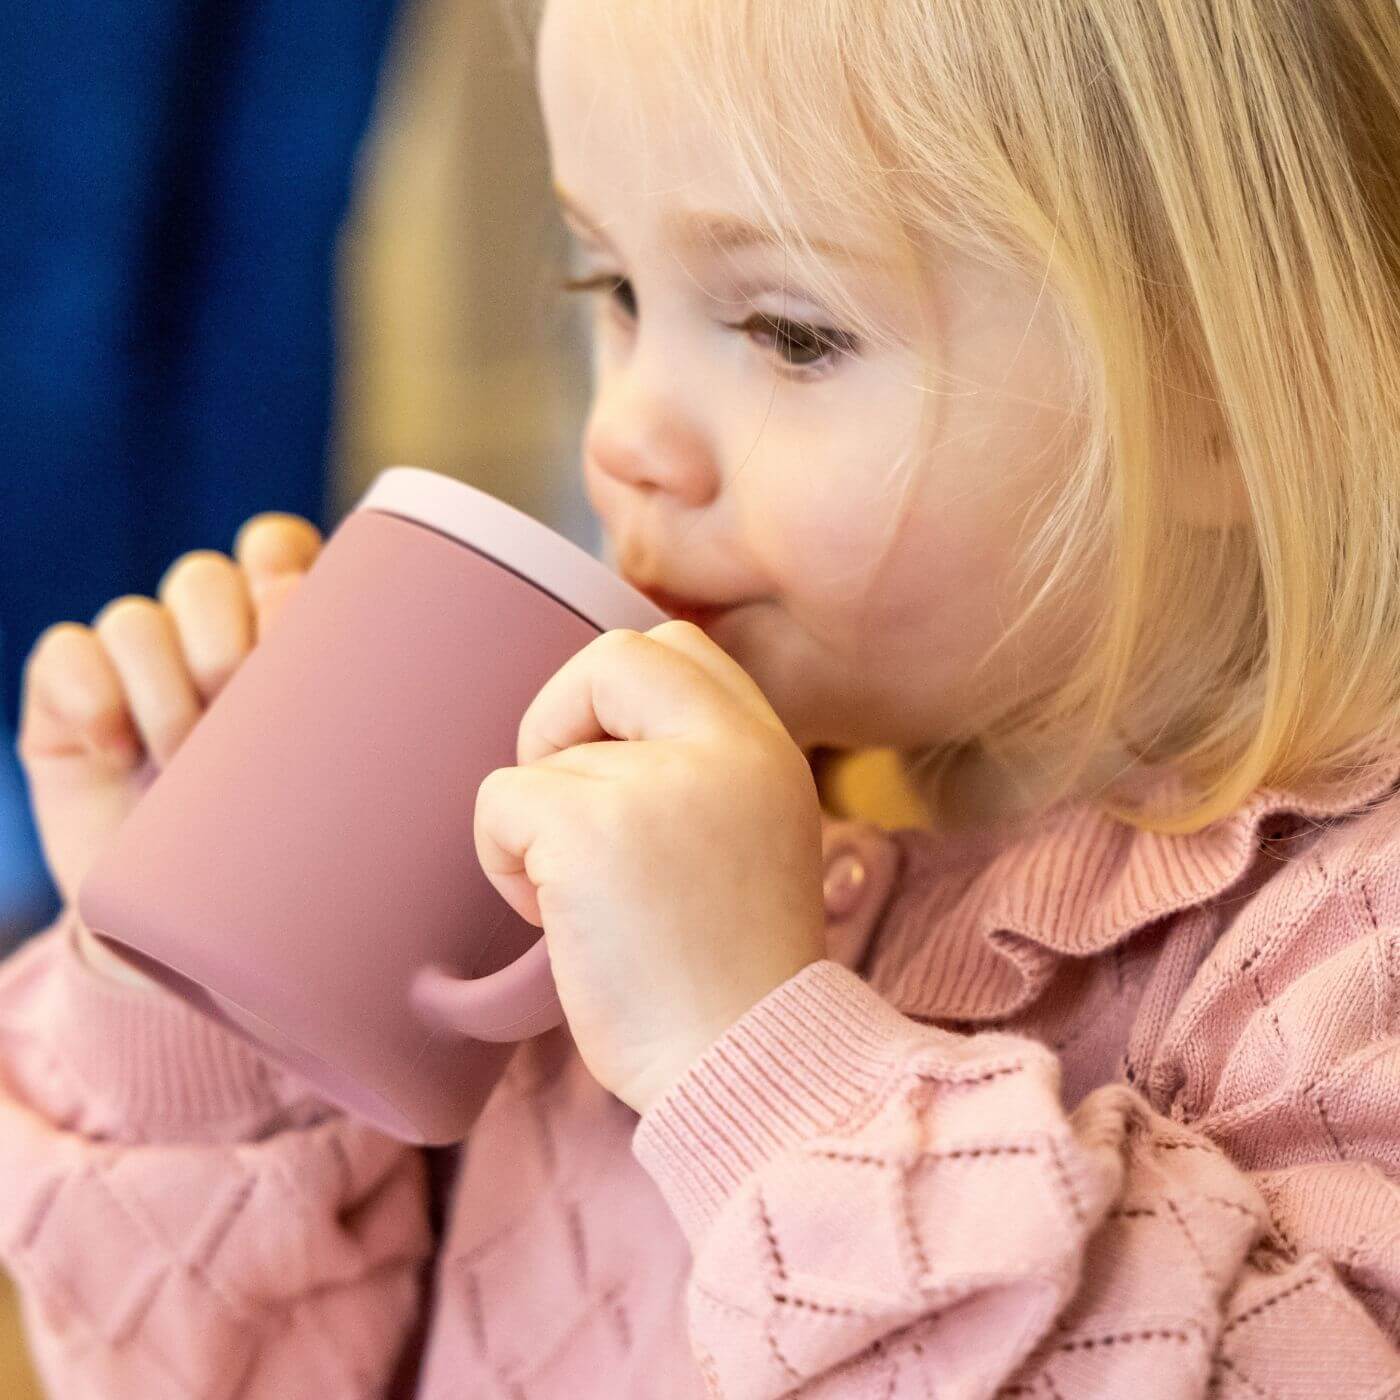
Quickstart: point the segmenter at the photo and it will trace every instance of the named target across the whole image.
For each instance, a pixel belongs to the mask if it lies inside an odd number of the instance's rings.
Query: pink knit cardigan
[[[1141,834],[1083,805],[1064,804],[1033,824],[956,838],[827,819],[829,956],[792,977],[732,1026],[642,1120],[590,1080],[564,1028],[522,1045],[459,1155],[409,1149],[338,1113],[181,1003],[104,981],[79,960],[67,915],[0,967],[0,1259],[20,1285],[36,1362],[55,1400],[535,1400],[806,1397],[811,1400],[1234,1396],[1282,1400],[1400,1395],[1400,776],[1319,796],[1264,788],[1233,816],[1189,837]]]

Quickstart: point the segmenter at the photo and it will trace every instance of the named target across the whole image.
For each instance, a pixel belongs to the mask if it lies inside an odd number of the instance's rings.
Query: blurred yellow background
[[[26,1358],[19,1317],[17,1301],[7,1280],[0,1274],[0,1393],[8,1400],[38,1400],[40,1392],[31,1375]]]

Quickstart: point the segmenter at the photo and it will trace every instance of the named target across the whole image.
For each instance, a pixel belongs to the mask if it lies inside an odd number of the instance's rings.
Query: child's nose
[[[591,418],[584,442],[584,458],[605,475],[644,493],[664,491],[693,509],[705,506],[718,494],[721,478],[709,443],[702,430],[686,421],[679,413],[638,386],[612,393],[598,403]]]

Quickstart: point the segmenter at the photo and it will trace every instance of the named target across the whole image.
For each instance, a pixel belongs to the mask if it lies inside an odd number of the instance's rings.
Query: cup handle
[[[480,978],[464,979],[435,964],[421,967],[412,980],[410,994],[413,1004],[423,1017],[437,1027],[482,1041],[507,1042],[524,1040],[556,1027],[565,1019],[551,972],[545,941],[542,935],[525,953],[505,967]]]

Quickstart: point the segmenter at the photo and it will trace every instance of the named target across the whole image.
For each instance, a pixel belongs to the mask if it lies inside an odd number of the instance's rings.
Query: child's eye
[[[832,367],[841,355],[858,353],[858,339],[848,332],[832,327],[818,326],[755,312],[743,322],[723,324],[761,341],[777,352],[787,368],[798,371],[811,371]],[[635,319],[638,310],[634,293],[627,279],[604,273],[587,277],[564,279],[560,286],[569,291],[607,291],[614,297],[626,315]]]
[[[614,297],[628,316],[635,318],[638,310],[630,282],[626,279],[605,273],[600,273],[581,278],[567,277],[560,284],[563,290],[577,292],[606,291]]]
[[[842,354],[855,354],[859,342],[849,333],[833,327],[817,326],[757,312],[742,323],[726,323],[732,328],[762,339],[771,344],[788,366],[798,369],[810,369],[832,363]]]

